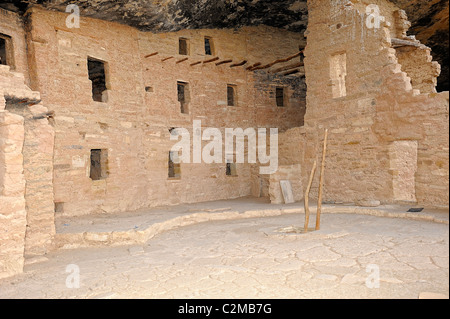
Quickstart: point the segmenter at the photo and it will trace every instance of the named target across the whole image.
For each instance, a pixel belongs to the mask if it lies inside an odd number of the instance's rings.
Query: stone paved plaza
[[[302,227],[304,214],[290,214],[272,217],[216,221],[195,224],[163,232],[142,245],[114,247],[97,247],[60,250],[28,263],[23,274],[0,282],[0,298],[213,298],[277,298],[289,299],[312,298],[416,298],[431,293],[449,297],[449,224],[399,218],[391,218],[341,213],[322,215],[322,230],[305,234],[288,232],[293,226]]]

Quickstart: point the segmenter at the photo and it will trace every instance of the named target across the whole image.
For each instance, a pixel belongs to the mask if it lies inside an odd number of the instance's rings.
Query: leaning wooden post
[[[313,167],[311,172],[309,181],[305,194],[304,204],[305,206],[305,222],[304,231],[305,233],[308,232],[309,220],[310,216],[309,201],[309,195],[313,180],[317,166],[317,161],[314,161]]]
[[[323,188],[324,180],[324,176],[325,164],[327,147],[328,131],[326,128],[325,133],[324,142],[322,163],[320,176],[319,189],[316,220],[316,230],[320,230],[320,224],[322,205]]]

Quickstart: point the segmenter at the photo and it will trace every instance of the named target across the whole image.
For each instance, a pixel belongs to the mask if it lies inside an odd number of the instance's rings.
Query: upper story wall
[[[28,13],[29,30],[27,34],[33,89],[41,91],[41,97],[48,109],[55,112],[54,199],[58,212],[71,215],[95,212],[119,212],[153,206],[232,198],[249,195],[251,191],[250,165],[238,166],[238,176],[226,176],[226,163],[207,166],[203,164],[187,164],[181,166],[182,176],[176,180],[168,178],[168,153],[175,142],[170,140],[169,128],[177,127],[192,129],[193,120],[201,120],[203,127],[231,128],[276,127],[282,130],[303,124],[306,89],[303,77],[289,78],[262,70],[254,71],[246,70],[248,66],[257,63],[265,64],[297,54],[304,39],[299,35],[266,27],[237,30],[205,30],[185,31],[163,34],[143,33],[124,25],[81,17],[81,27],[70,29],[65,25],[68,14],[46,11],[34,6]],[[90,176],[92,150],[104,150],[106,155],[107,179],[93,180]],[[104,71],[104,92],[94,101],[91,77],[96,77]],[[186,113],[181,112],[177,83],[185,84]],[[189,55],[179,54],[179,37],[189,40]],[[212,38],[214,53],[210,56],[205,55],[204,36]],[[227,88],[230,84],[235,90],[235,106],[228,104]],[[277,106],[276,87],[283,87],[283,107]],[[232,63],[240,63],[247,58],[247,64],[231,68]],[[104,67],[89,67],[88,59]],[[295,63],[299,63],[301,58],[296,56]],[[263,46],[264,39],[270,39]]]
[[[28,65],[27,58],[27,51],[24,26],[22,17],[15,13],[0,8],[0,39],[3,39],[6,43],[6,54],[7,60],[6,64],[10,66],[11,71],[13,71],[24,74],[27,84],[29,85]],[[5,64],[4,60],[2,64]]]
[[[313,160],[319,156],[324,130],[329,129],[329,148],[327,160],[327,201],[357,202],[363,200],[378,200],[389,203],[403,201],[414,202],[434,206],[448,206],[448,93],[435,94],[434,86],[439,69],[437,64],[432,62],[428,49],[406,34],[408,24],[403,14],[388,1],[375,1],[386,20],[377,26],[367,22],[369,17],[366,11],[367,1],[331,0],[308,1],[309,19],[307,34],[308,43],[305,53],[305,67],[308,90],[305,123],[306,135],[305,164],[311,168]]]
[[[70,29],[65,26],[66,14],[34,8],[28,13],[31,27],[29,45],[33,53],[33,89],[41,91],[43,99],[61,116],[75,111],[88,114],[93,111],[99,118],[106,119],[120,114],[125,119],[131,114],[139,114],[139,120],[150,119],[155,123],[164,123],[173,126],[180,124],[185,125],[196,116],[203,116],[218,126],[232,125],[243,120],[248,121],[249,126],[279,126],[285,128],[302,125],[305,104],[304,100],[306,88],[303,81],[288,81],[276,76],[269,77],[245,69],[255,63],[265,64],[297,53],[305,41],[301,35],[268,27],[246,28],[239,30],[186,30],[178,32],[161,34],[143,33],[127,26],[93,19],[81,18],[81,27]],[[92,102],[91,82],[88,77],[87,58],[104,61],[106,70],[107,103]],[[189,84],[189,116],[180,115],[177,91],[177,81]],[[275,86],[286,87],[286,108],[276,107]],[[236,86],[236,109],[227,108],[227,85]],[[188,55],[179,54],[179,38],[187,39]],[[211,39],[212,55],[205,55],[205,36]],[[232,69],[229,65],[246,60],[247,64]],[[218,60],[210,63],[202,63],[214,57]],[[226,62],[220,66],[215,63]],[[159,53],[149,57],[153,53]]]

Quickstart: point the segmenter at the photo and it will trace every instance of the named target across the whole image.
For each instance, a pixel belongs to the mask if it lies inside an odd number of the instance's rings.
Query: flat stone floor
[[[188,298],[279,298],[288,299],[311,298],[417,298],[425,292],[449,296],[449,224],[423,221],[352,214],[335,213],[322,215],[322,227],[320,231],[301,234],[286,232],[292,226],[303,227],[304,214],[290,214],[273,217],[207,222],[166,231],[141,245],[117,247],[99,247],[59,250],[45,256],[41,262],[27,264],[24,274],[0,281],[0,298]],[[315,219],[314,214],[311,218],[311,227]]]

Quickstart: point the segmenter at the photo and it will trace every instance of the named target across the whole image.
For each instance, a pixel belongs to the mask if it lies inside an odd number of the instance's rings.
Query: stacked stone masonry
[[[98,213],[118,213],[158,206],[236,198],[250,195],[270,198],[273,203],[282,203],[280,180],[290,180],[296,201],[302,200],[313,162],[320,160],[325,129],[329,131],[324,200],[331,203],[356,203],[376,201],[383,203],[410,203],[448,208],[449,193],[448,92],[437,93],[435,87],[441,66],[432,60],[430,50],[407,33],[410,24],[405,13],[386,0],[308,0],[309,21],[306,36],[266,26],[216,30],[208,29],[161,33],[142,32],[129,26],[83,17],[79,29],[66,26],[67,14],[49,11],[33,5],[23,17],[0,8],[0,34],[8,37],[12,50],[8,64],[0,67],[0,279],[21,272],[25,257],[40,255],[54,249],[55,215],[76,216]],[[173,128],[186,128],[193,138],[193,121],[202,121],[202,128],[218,128],[224,137],[226,128],[278,128],[279,171],[271,175],[260,174],[258,163],[237,164],[234,173],[227,175],[227,162],[211,164],[180,164],[173,178],[169,177],[169,153],[175,142],[169,139]],[[366,6],[377,4],[384,19],[378,27],[367,27]],[[319,174],[316,174],[310,197],[317,198]],[[101,85],[97,97],[93,98],[93,86]],[[95,165],[101,166],[94,179],[91,169]],[[233,88],[233,105],[230,105],[229,87]],[[209,42],[210,53],[205,51],[205,37]],[[180,84],[184,94],[180,99]]]

